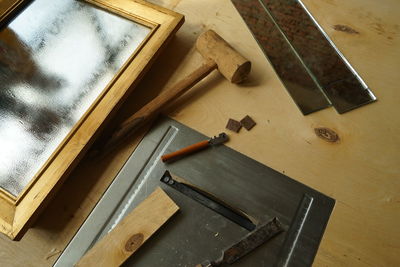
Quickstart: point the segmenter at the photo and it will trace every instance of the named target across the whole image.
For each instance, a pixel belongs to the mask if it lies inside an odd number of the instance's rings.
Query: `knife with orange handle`
[[[164,162],[171,161],[181,157],[195,152],[206,148],[210,146],[218,145],[223,143],[229,140],[229,136],[225,133],[221,133],[217,136],[214,136],[214,137],[208,140],[206,140],[193,144],[174,152],[161,156],[161,160]]]

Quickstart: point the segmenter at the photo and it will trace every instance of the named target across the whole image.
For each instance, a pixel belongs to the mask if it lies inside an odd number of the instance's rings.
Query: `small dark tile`
[[[227,125],[226,124],[226,129],[228,129],[237,133],[238,133],[242,126],[241,123],[233,119],[229,119]]]
[[[256,124],[256,123],[250,116],[246,115],[240,122],[243,127],[247,130],[249,130],[253,128]]]

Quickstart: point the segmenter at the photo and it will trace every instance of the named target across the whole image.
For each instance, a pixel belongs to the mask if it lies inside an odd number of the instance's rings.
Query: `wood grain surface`
[[[157,61],[118,115],[122,119],[152,98],[163,88],[173,84],[196,68],[202,59],[192,48],[197,36],[206,29],[212,28],[254,64],[249,81],[241,86],[231,84],[217,73],[213,73],[170,107],[168,115],[209,136],[223,130],[229,118],[241,118],[248,114],[258,123],[252,130],[230,135],[229,146],[283,173],[336,199],[337,203],[315,259],[314,266],[400,266],[400,230],[398,226],[400,219],[400,122],[399,109],[400,29],[398,15],[400,11],[400,2],[396,0],[375,1],[371,0],[303,0],[306,5],[350,62],[360,74],[378,98],[377,102],[339,116],[332,107],[307,116],[301,114],[281,83],[237,12],[229,0],[151,0],[156,3],[183,13],[186,17],[186,22],[165,52]],[[3,266],[50,266],[70,239],[114,175],[133,149],[133,139],[103,161],[95,162],[85,159],[71,175],[57,197],[35,225],[19,243],[0,237],[0,258]],[[317,136],[314,129],[324,127],[334,130],[340,138],[340,142],[329,142]],[[360,34],[335,30],[335,25],[346,25]]]
[[[159,186],[158,188],[143,201],[119,223],[116,227],[93,246],[79,261],[75,266],[79,267],[114,266],[119,266],[134,253],[173,215],[180,209]]]
[[[24,0],[2,0],[0,3],[0,20],[2,20],[5,18],[10,18],[10,16],[19,6],[23,4]]]
[[[400,132],[399,82],[400,56],[400,24],[398,17],[400,10],[400,2],[395,0],[374,1],[354,0],[303,0],[306,6],[363,78],[378,98],[377,102],[339,116],[332,107],[307,116],[302,115],[290,97],[230,1],[204,0],[200,6],[195,0],[181,0],[175,7],[176,11],[185,13],[187,21],[178,37],[194,41],[198,32],[212,28],[254,64],[248,83],[243,86],[232,85],[216,74],[206,80],[182,99],[178,100],[179,104],[169,110],[173,118],[207,135],[211,135],[222,130],[228,118],[240,118],[247,114],[257,121],[257,126],[249,132],[245,131],[232,135],[227,145],[281,172],[336,199],[337,203],[315,260],[315,266],[400,266],[400,230],[397,226],[400,219]],[[171,80],[190,69],[197,60],[197,55],[192,50],[178,68]],[[331,128],[339,137],[339,142],[328,142],[316,134],[314,128]],[[335,25],[344,25],[355,30],[358,34],[335,30]],[[170,1],[152,1],[166,4]]]

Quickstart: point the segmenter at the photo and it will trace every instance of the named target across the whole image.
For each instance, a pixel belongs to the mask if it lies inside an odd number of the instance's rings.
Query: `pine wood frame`
[[[73,168],[83,156],[92,142],[107,120],[118,108],[129,93],[136,85],[150,64],[159,53],[166,43],[170,39],[183,23],[184,19],[182,15],[146,2],[138,0],[85,0],[85,1],[149,27],[153,30],[107,86],[102,93],[73,128],[69,134],[51,156],[29,184],[17,198],[3,190],[0,190],[0,231],[12,239],[20,239],[40,212],[46,205],[63,182]],[[26,0],[8,0],[0,4],[0,22],[4,22],[16,8],[24,4]]]
[[[12,13],[19,7],[24,3],[24,0],[2,0],[2,2],[0,4],[0,20],[2,21]]]

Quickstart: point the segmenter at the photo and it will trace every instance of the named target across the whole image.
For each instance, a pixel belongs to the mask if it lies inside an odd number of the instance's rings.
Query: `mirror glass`
[[[151,29],[138,23],[108,12],[83,1],[63,0],[35,0],[8,24],[0,30],[0,178],[0,187],[16,197],[33,178],[75,125],[103,91],[125,63],[149,34]]]

